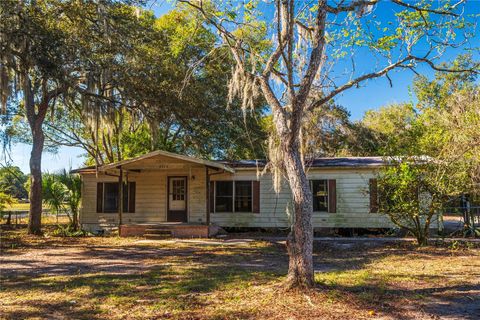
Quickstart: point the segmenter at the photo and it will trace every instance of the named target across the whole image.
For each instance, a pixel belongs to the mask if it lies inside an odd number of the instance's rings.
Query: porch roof
[[[181,160],[192,163],[204,165],[207,167],[219,169],[224,170],[231,173],[235,173],[235,170],[231,167],[225,164],[221,163],[197,158],[178,154],[161,150],[157,150],[134,158],[128,159],[105,165],[99,167],[96,169],[100,172],[104,172],[108,170],[118,169],[120,166],[124,166],[130,164],[143,160],[160,156],[168,157],[174,159]],[[72,170],[72,173],[80,173],[95,170],[95,166],[89,166],[91,167],[81,168],[76,170]]]

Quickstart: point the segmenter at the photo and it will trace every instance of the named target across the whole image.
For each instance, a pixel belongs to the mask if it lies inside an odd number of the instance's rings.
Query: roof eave
[[[121,166],[157,156],[163,156],[172,158],[182,160],[193,163],[201,164],[209,167],[221,169],[231,173],[235,173],[235,169],[232,168],[223,164],[218,163],[211,161],[205,160],[177,154],[165,151],[158,150],[135,158],[124,160],[114,163],[102,166],[97,169],[102,172],[113,169],[117,169]]]

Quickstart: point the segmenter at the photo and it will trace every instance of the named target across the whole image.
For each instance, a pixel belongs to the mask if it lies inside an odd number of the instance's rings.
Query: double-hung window
[[[235,181],[235,200],[234,212],[252,212],[252,181]]]
[[[119,209],[119,184],[116,182],[98,182],[97,185],[97,213],[118,213]],[[135,182],[129,182],[123,184],[123,212],[128,212],[132,213],[135,212],[135,190],[136,186]]]
[[[328,180],[310,180],[310,187],[312,192],[313,202],[313,211],[320,212],[327,212],[328,210]]]
[[[233,212],[233,181],[217,181],[215,184],[215,212]]]

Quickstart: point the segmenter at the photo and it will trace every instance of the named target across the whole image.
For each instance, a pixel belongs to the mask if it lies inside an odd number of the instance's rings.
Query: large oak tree
[[[393,0],[389,2],[376,0],[329,1],[325,0],[310,1],[279,0],[264,2],[253,1],[239,2],[180,0],[204,15],[210,26],[218,31],[223,40],[221,45],[229,48],[235,61],[235,65],[229,87],[231,95],[241,97],[246,109],[252,107],[251,100],[261,95],[270,107],[274,125],[270,159],[276,174],[285,176],[292,193],[293,203],[293,222],[287,243],[290,260],[287,282],[288,287],[308,288],[314,285],[314,272],[312,256],[313,239],[312,214],[312,196],[305,171],[305,160],[301,148],[302,128],[310,112],[323,108],[334,98],[347,90],[360,86],[368,80],[385,76],[391,81],[390,74],[397,69],[414,69],[421,63],[441,71],[470,71],[439,66],[437,62],[446,48],[461,47],[472,35],[469,22],[463,18],[464,1],[452,2],[409,1]],[[386,16],[388,12],[393,12],[392,16]],[[378,10],[387,7],[391,10]]]
[[[121,36],[135,25],[135,10],[119,1],[88,2],[52,0],[8,0],[0,2],[0,88],[2,108],[8,123],[16,114],[26,118],[30,129],[32,149],[30,160],[30,206],[28,232],[34,234],[41,234],[42,192],[42,179],[41,162],[45,139],[44,122],[48,113],[53,111],[60,101],[66,100],[80,92],[84,96],[88,93],[89,83],[99,78],[108,78],[108,74],[114,69],[116,60],[112,59],[108,72],[104,72],[106,68],[92,68],[91,61],[100,61],[99,56],[108,52],[108,57],[122,58],[117,52],[131,43]],[[106,94],[102,97],[107,101],[111,98],[112,91],[107,88],[103,88]],[[111,28],[114,21],[119,28]],[[10,138],[2,135],[2,139]]]

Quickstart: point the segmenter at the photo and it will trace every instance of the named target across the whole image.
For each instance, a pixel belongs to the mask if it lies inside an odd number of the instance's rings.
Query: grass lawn
[[[175,240],[147,241],[136,238],[98,237],[76,238],[44,238],[28,237],[22,231],[2,231],[2,241],[0,301],[0,316],[8,319],[39,318],[94,319],[345,319],[477,319],[480,312],[480,248],[440,247],[416,248],[408,243],[342,243],[320,242],[315,245],[315,263],[317,287],[309,293],[285,292],[281,286],[289,263],[283,243],[239,240]]]
[[[14,212],[11,216],[11,223],[14,224],[18,223],[19,224],[24,224],[24,225],[28,224],[28,216],[27,214],[21,215],[15,215]],[[49,214],[43,213],[42,216],[42,224],[57,224],[57,216],[54,214]],[[59,215],[58,218],[58,224],[67,224],[69,221],[68,217],[64,215]],[[4,224],[7,220],[7,215],[3,215],[0,219],[0,223]]]
[[[11,205],[7,205],[5,210],[8,211],[28,211],[30,207],[30,203],[15,203]]]

